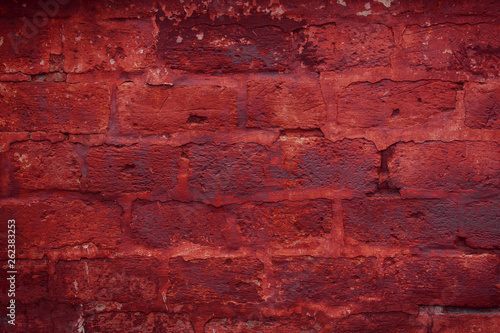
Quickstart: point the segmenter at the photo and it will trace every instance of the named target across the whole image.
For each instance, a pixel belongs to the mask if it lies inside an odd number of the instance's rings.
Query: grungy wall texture
[[[300,0],[126,0],[30,0],[0,2],[0,100],[1,332],[367,332],[500,332],[500,5],[499,1]]]

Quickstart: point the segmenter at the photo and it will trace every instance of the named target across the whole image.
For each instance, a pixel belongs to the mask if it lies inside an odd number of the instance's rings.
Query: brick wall
[[[2,2],[0,13],[0,178],[2,331],[15,332],[500,332],[500,30],[498,1],[314,0],[308,1],[28,0]],[[16,327],[5,318],[8,288],[7,222],[16,220]]]

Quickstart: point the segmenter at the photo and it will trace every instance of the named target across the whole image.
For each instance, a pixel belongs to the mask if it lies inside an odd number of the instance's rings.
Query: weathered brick
[[[113,248],[121,241],[121,226],[120,222],[121,208],[115,203],[110,202],[86,201],[71,199],[36,199],[28,201],[20,201],[13,203],[0,203],[0,211],[2,215],[16,220],[16,248],[20,251],[35,247],[41,249],[54,249],[86,243],[92,243],[101,248]]]
[[[359,68],[380,67],[386,67],[390,65],[390,58],[393,52],[394,46],[394,38],[390,28],[381,24],[361,24],[350,22],[337,25],[331,24],[308,27],[302,32],[301,41],[301,45],[299,51],[299,58],[304,64],[317,70],[331,70],[340,71],[355,67]]]
[[[251,143],[247,144],[241,143],[231,145],[227,145],[223,144],[219,146],[211,145],[191,145],[188,151],[188,156],[190,168],[189,180],[188,180],[191,190],[197,197],[212,199],[221,194],[232,195],[239,197],[248,197],[257,192],[264,187],[266,175],[265,169],[269,162],[269,154],[266,148],[260,145]]]
[[[349,189],[367,192],[375,191],[378,175],[378,168],[380,164],[380,157],[374,144],[363,140],[347,140],[332,142],[326,139],[315,137],[281,137],[277,145],[279,149],[277,153],[281,158],[278,163],[271,166],[271,176],[277,179],[279,188],[308,188],[327,187],[333,189]]]
[[[112,260],[106,259],[81,260],[77,261],[59,261],[55,268],[55,274],[52,279],[49,288],[51,295],[59,300],[75,303],[85,303],[91,301],[113,301],[121,303],[136,303],[142,305],[145,310],[149,302],[157,297],[157,286],[156,261],[148,258],[137,258],[133,257]]]
[[[256,79],[248,82],[248,96],[247,127],[282,128],[301,128],[303,129],[318,128],[326,123],[326,107],[322,96],[321,89],[317,81],[305,79],[300,80],[281,78],[270,78],[266,79]]]
[[[246,27],[239,24],[225,24],[218,26],[205,25],[185,27],[174,27],[169,20],[156,20],[160,30],[157,46],[158,58],[171,68],[205,73],[253,71],[283,71],[289,68],[293,58],[291,36],[275,26],[267,25],[268,26]]]
[[[109,89],[104,85],[84,83],[80,84],[55,83],[41,82],[37,83],[27,82],[19,83],[0,83],[0,125],[0,131],[18,132],[23,131],[39,131],[73,133],[102,133],[107,129],[110,110],[110,96]]]
[[[155,42],[153,23],[149,20],[129,20],[125,21],[119,20],[118,21],[84,22],[70,22],[62,25],[63,41],[64,71],[78,73],[96,70],[110,71],[117,70],[131,71],[143,69],[154,61],[155,57],[153,50]]]
[[[169,286],[166,294],[167,304],[171,304],[170,306],[181,304],[208,303],[214,302],[221,303],[233,302],[234,303],[254,303],[263,302],[260,294],[261,288],[261,281],[264,267],[263,263],[256,259],[250,258],[221,259],[217,258],[198,260],[184,261],[181,257],[170,259],[169,266],[170,270],[169,279]]]
[[[500,150],[498,144],[491,142],[461,142],[455,141],[450,143],[438,142],[427,142],[420,144],[409,143],[397,144],[392,155],[388,160],[388,166],[390,173],[388,181],[398,188],[407,188],[431,190],[484,190],[498,188],[500,184]]]
[[[292,189],[326,187],[337,190],[348,189],[370,192],[375,190],[378,178],[377,171],[380,164],[380,157],[374,145],[362,140],[348,140],[333,142],[322,138],[312,137],[302,138],[301,137],[280,137],[278,142],[269,148],[251,143],[246,144],[240,143],[232,145],[191,145],[187,153],[190,164],[189,175],[189,183],[192,193],[196,196],[203,199],[213,199],[221,195],[248,198],[257,193],[271,189]]]
[[[15,73],[19,72],[27,74],[36,74],[48,72],[49,68],[50,50],[50,35],[48,26],[41,28],[35,27],[35,30],[26,27],[28,19],[2,19],[2,24],[0,24],[0,73]]]
[[[86,183],[85,187],[90,191],[103,191],[110,192],[133,191],[164,191],[172,189],[177,183],[178,162],[181,150],[164,145],[158,145],[140,144],[138,145],[121,147],[111,146],[100,146],[90,149],[85,158],[85,161],[87,166]]]
[[[427,27],[422,27],[418,25],[413,25],[406,28],[402,37],[402,43],[403,51],[410,66],[430,70],[462,70],[485,76],[499,76],[498,51],[500,40],[496,37],[500,34],[499,25],[479,24],[458,25],[454,24],[441,24]]]
[[[22,142],[13,143],[8,151],[0,154],[5,156],[8,162],[8,166],[3,176],[8,177],[9,181],[9,190],[11,194],[16,194],[20,190],[50,190],[54,189],[67,190],[77,190],[80,188],[81,170],[81,163],[77,154],[72,145],[65,142],[54,143],[52,144],[46,141],[37,142],[27,141]]]
[[[343,210],[345,235],[358,241],[381,245],[404,246],[452,246],[458,236],[458,226],[461,213],[458,206],[455,202],[447,200],[403,200],[399,198],[373,198],[365,199],[343,200]]]
[[[465,255],[449,257],[437,255],[408,256],[385,258],[383,265],[383,285],[380,286],[387,304],[407,302],[422,305],[434,305],[468,307],[488,307],[497,306],[500,293],[497,285],[498,281],[498,267],[499,261],[498,256],[486,254],[480,255]]]
[[[235,219],[241,233],[243,244],[253,246],[257,245],[266,246],[289,246],[299,243],[307,242],[308,238],[323,238],[328,237],[331,229],[334,217],[332,209],[332,202],[328,200],[319,199],[315,200],[297,202],[289,201],[282,201],[278,203],[250,203],[239,205],[224,206],[224,210],[228,216]]]
[[[466,84],[465,101],[465,105],[466,117],[465,122],[466,126],[473,128],[500,129],[500,84],[496,83],[479,84],[475,83]]]
[[[146,314],[141,312],[112,312],[110,313],[103,313],[89,316],[86,318],[84,327],[86,332],[114,333],[119,328],[121,332],[155,332],[176,333],[180,332],[187,333],[195,333],[187,315],[178,315],[163,313],[159,313],[155,312]]]
[[[310,301],[319,302],[325,302],[331,305],[342,305],[361,302],[368,297],[375,297],[377,286],[377,272],[375,266],[376,259],[360,257],[353,259],[342,258],[282,257],[275,257],[272,261],[273,276],[278,292],[277,300],[284,303],[306,302]]]
[[[441,121],[451,118],[450,111],[455,108],[456,100],[456,91],[461,87],[455,83],[434,81],[398,82],[386,80],[375,83],[364,82],[351,84],[340,93],[338,104],[338,112],[337,121],[344,125],[366,128],[377,127],[400,128],[426,124],[431,121]]]
[[[465,214],[463,214],[460,225],[460,234],[465,238],[466,244],[472,247],[483,248],[500,248],[500,204],[498,200],[490,200],[492,201],[476,202],[465,205]]]
[[[388,312],[384,313],[372,313],[354,314],[347,317],[334,324],[334,331],[337,332],[349,333],[366,332],[383,332],[406,333],[424,333],[428,332],[427,327],[424,323],[419,322],[417,318],[411,315],[401,312]]]
[[[131,227],[133,237],[146,244],[153,247],[162,247],[180,245],[184,243],[193,243],[203,245],[222,246],[226,243],[221,229],[225,227],[225,218],[223,209],[196,202],[184,203],[175,201],[163,202],[155,202],[137,201],[133,203],[132,212],[132,218]]]
[[[235,91],[225,87],[209,86],[192,86],[154,87],[129,83],[124,83],[118,88],[117,97],[117,108],[119,120],[120,131],[126,133],[140,132],[145,134],[164,133],[171,133],[190,130],[214,130],[238,126],[238,112],[236,103],[237,95]]]
[[[204,329],[204,333],[221,332],[239,332],[245,333],[256,332],[267,333],[310,332],[316,332],[320,331],[322,327],[314,318],[307,316],[302,316],[294,314],[288,317],[268,317],[251,320],[243,320],[236,318],[213,319],[206,323]]]
[[[432,333],[459,333],[482,332],[500,332],[500,313],[489,314],[486,310],[484,314],[479,313],[471,314],[464,313],[462,314],[458,313],[454,314],[437,314],[432,317]],[[480,308],[476,311],[480,312]]]

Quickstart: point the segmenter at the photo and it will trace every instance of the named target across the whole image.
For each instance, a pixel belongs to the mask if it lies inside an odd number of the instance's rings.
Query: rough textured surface
[[[224,87],[208,86],[178,86],[169,88],[157,87],[149,87],[145,85],[137,86],[131,83],[124,83],[118,88],[117,97],[117,110],[120,120],[119,124],[121,133],[130,133],[153,134],[174,133],[183,130],[214,130],[238,125],[238,116],[236,102],[237,95],[235,91]]]
[[[393,0],[207,0],[5,0],[0,7],[0,332],[182,332],[203,333],[234,332],[296,333],[365,332],[459,333],[500,331],[500,58],[500,1],[451,0],[429,1]],[[6,304],[15,299],[15,326],[9,323]],[[8,246],[13,240],[10,220],[15,220],[15,263]],[[9,296],[10,288],[10,270],[16,270],[15,297]]]

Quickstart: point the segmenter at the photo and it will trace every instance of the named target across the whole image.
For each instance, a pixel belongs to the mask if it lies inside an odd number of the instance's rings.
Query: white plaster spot
[[[181,43],[183,40],[184,39],[180,36],[178,36],[176,40],[177,43]]]
[[[385,7],[389,8],[391,5],[393,1],[394,0],[374,0],[376,1],[383,4]]]
[[[202,40],[204,36],[204,35],[203,31],[202,33],[196,35],[196,36],[198,40]]]
[[[104,309],[105,311],[105,306],[102,304],[97,304],[96,306],[96,310],[99,312],[103,311]]]
[[[368,11],[357,12],[356,14],[359,16],[366,16],[371,15],[371,10],[366,10]]]
[[[167,299],[166,296],[166,292],[162,292],[161,295],[162,293],[162,298],[165,305],[167,312],[168,310],[168,308],[166,300]]]
[[[364,5],[365,9],[370,9],[371,7],[370,3],[367,3]]]
[[[82,37],[81,39],[81,36],[79,36],[75,38],[75,41],[78,41],[76,42],[81,41]]]
[[[83,317],[83,312],[77,322],[77,332],[80,333],[85,333],[84,323],[85,321]]]
[[[114,59],[110,59],[110,63],[111,65],[115,64],[115,60]]]
[[[343,6],[347,6],[346,2],[343,0],[337,0],[337,4],[339,4]]]
[[[18,160],[22,163],[24,163],[28,159],[26,155],[24,154],[20,155],[17,153],[15,153],[14,156],[18,157]]]
[[[40,65],[44,65],[44,60],[41,60]]]
[[[4,37],[0,37],[0,46],[3,45],[4,39]]]
[[[271,16],[282,15],[285,13],[284,9],[282,5],[281,5],[275,9],[271,12]]]
[[[73,285],[74,283],[75,293],[75,297],[77,297],[78,293],[78,284],[76,280],[74,280]]]
[[[453,52],[449,49],[445,49],[443,52],[443,54],[453,54]]]

